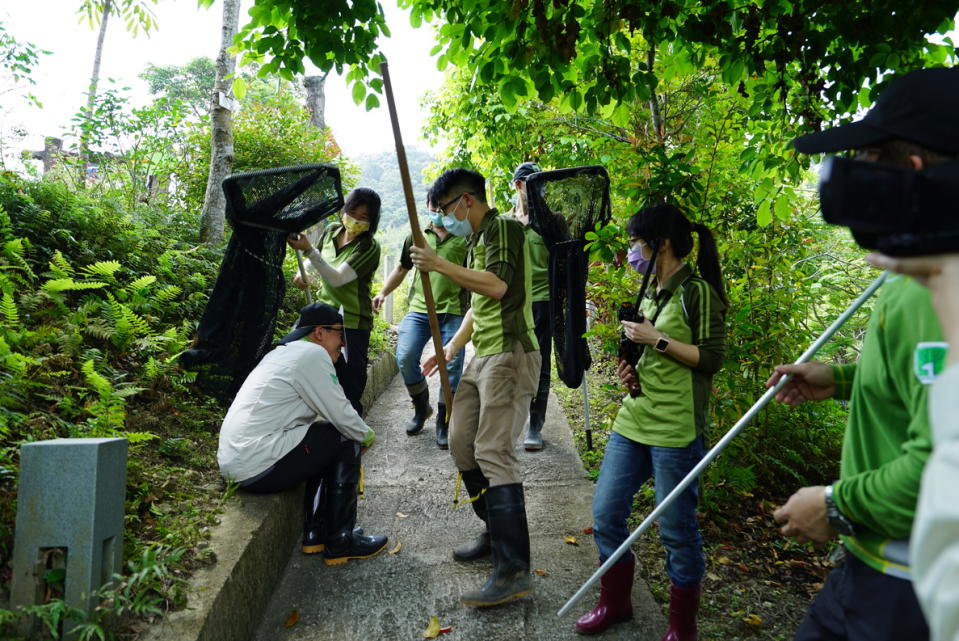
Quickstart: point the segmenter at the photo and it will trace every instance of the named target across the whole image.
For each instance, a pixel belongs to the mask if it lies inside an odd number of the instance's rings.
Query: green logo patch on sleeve
[[[947,342],[919,342],[914,353],[914,373],[918,380],[926,385],[932,384],[945,368],[949,346]]]

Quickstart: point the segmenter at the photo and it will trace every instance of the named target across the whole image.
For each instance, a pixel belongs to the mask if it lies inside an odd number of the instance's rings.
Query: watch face
[[[668,339],[661,338],[656,341],[655,348],[658,351],[663,352],[666,350],[669,343]]]

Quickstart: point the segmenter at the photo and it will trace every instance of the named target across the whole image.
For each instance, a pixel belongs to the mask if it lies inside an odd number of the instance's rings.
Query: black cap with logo
[[[328,304],[320,302],[314,302],[302,308],[295,328],[277,344],[284,345],[290,342],[298,340],[310,333],[315,326],[327,326],[342,325],[343,319],[336,309]]]

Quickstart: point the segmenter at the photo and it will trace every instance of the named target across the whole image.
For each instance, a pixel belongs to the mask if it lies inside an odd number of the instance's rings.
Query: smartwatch
[[[660,352],[665,352],[669,344],[669,338],[667,334],[663,333],[661,337],[658,339],[654,345],[654,349]]]
[[[826,514],[829,525],[837,532],[842,535],[851,536],[855,534],[854,528],[851,522],[837,507],[833,497],[833,485],[825,487],[824,497],[826,508]]]

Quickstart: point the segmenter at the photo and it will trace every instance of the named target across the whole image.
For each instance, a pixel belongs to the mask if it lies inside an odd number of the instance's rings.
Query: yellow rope
[[[454,492],[453,509],[457,509],[460,505],[472,503],[482,496],[486,491],[485,487],[474,497],[461,501],[459,497],[460,495],[460,490],[462,483],[462,473],[458,472],[457,474]]]

